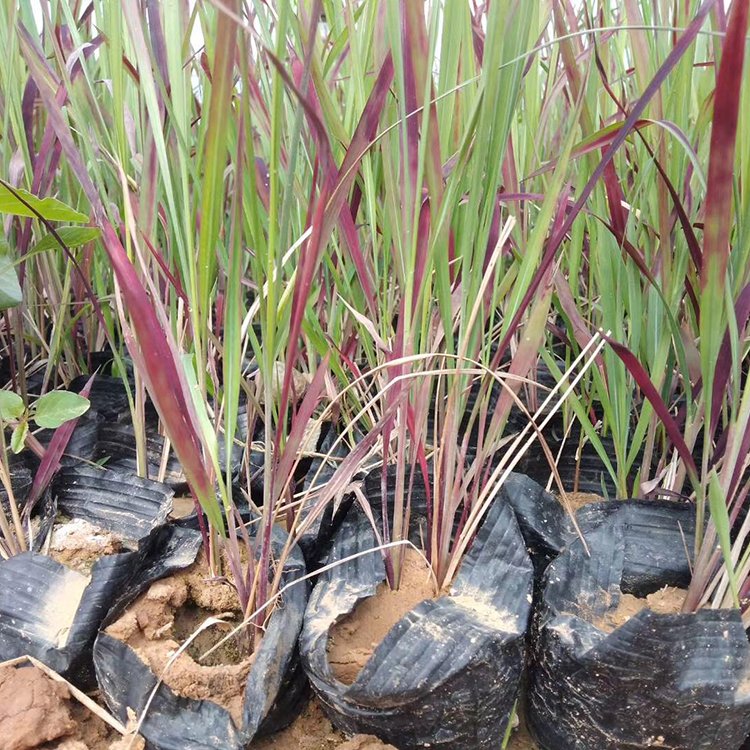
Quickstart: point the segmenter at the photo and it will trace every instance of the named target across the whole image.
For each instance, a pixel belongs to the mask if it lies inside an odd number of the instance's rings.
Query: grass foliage
[[[547,370],[566,390],[575,371],[582,376],[557,416],[599,455],[621,497],[669,495],[693,498],[699,523],[694,580],[687,606],[741,606],[746,612],[750,586],[749,521],[750,382],[747,361],[750,302],[750,84],[742,72],[747,43],[749,2],[585,1],[402,2],[358,0],[251,1],[24,0],[0,6],[0,38],[7,62],[0,68],[0,209],[4,214],[0,270],[5,380],[26,401],[90,370],[90,352],[110,348],[120,373],[135,364],[129,387],[141,465],[145,471],[145,403],[150,398],[210,526],[205,535],[215,565],[225,548],[248,614],[269,598],[270,530],[281,519],[297,539],[325,506],[349,490],[359,493],[363,468],[396,466],[396,505],[379,530],[384,546],[408,533],[410,490],[418,473],[428,482],[431,560],[440,581],[449,581],[466,544],[450,541],[455,521],[467,530],[492,494],[487,483],[510,442],[509,417],[532,412],[547,393],[533,383]],[[256,566],[241,567],[240,548],[246,541],[228,457],[237,443],[261,446],[267,456],[259,478],[246,455],[240,484],[260,514]],[[348,429],[336,447],[347,447],[332,480],[301,496],[296,485],[302,462],[316,452],[317,429],[331,420]],[[399,551],[387,553],[390,581],[398,581]],[[593,350],[599,330],[609,332],[605,349]],[[567,369],[596,350],[587,370]]]

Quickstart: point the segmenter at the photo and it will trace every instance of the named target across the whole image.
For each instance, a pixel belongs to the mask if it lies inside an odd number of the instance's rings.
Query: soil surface
[[[312,699],[304,711],[290,727],[270,737],[252,743],[251,750],[395,750],[395,748],[370,735],[357,735],[348,739],[331,724],[317,701]],[[538,746],[533,742],[522,727],[513,736],[508,746],[508,750],[538,750]]]
[[[171,518],[176,519],[183,518],[188,516],[195,511],[195,502],[191,496],[177,496],[173,498],[172,509],[170,515]]]
[[[419,603],[437,595],[430,569],[422,556],[409,547],[404,557],[400,588],[393,592],[385,582],[379,585],[375,595],[358,604],[354,611],[331,629],[328,651],[329,662],[337,679],[344,684],[352,684],[377,647],[394,625]]]
[[[525,731],[520,731],[512,735],[506,750],[539,750],[539,747]]]
[[[104,556],[122,552],[124,547],[123,540],[115,534],[100,528],[82,519],[65,520],[56,524],[53,529],[49,555],[56,561],[78,572],[88,576],[94,563],[99,559]]]
[[[359,735],[347,740],[344,735],[333,727],[317,701],[312,700],[300,716],[286,729],[267,738],[255,741],[251,745],[252,750],[396,750],[389,745],[370,735]]]
[[[667,586],[643,598],[640,598],[630,594],[622,594],[618,606],[615,610],[608,612],[605,616],[594,621],[595,626],[606,632],[611,632],[622,625],[642,610],[649,609],[659,614],[673,614],[681,611],[687,593],[686,589]]]
[[[570,508],[574,513],[581,508],[593,503],[601,502],[605,499],[596,493],[576,492],[568,492],[566,495]],[[565,508],[565,504],[561,498],[559,498],[561,503]]]
[[[183,572],[156,582],[130,606],[124,614],[106,629],[108,634],[128,644],[175,693],[188,698],[211,701],[226,708],[239,725],[241,721],[243,697],[246,679],[252,664],[252,658],[244,641],[232,639],[199,664],[199,659],[210,648],[217,644],[241,619],[239,602],[234,588],[228,583],[209,581],[206,562],[201,558],[200,562]],[[212,625],[201,632],[167,670],[167,664],[177,650],[208,617],[220,617],[226,622]]]
[[[511,737],[506,750],[539,750],[539,746],[534,741],[529,734],[525,727],[521,724],[514,732]]]
[[[0,667],[0,734],[3,750],[127,750],[131,739],[122,737],[101,719],[72,697],[65,683],[56,682],[34,666],[10,667]],[[131,750],[143,750],[144,744],[142,738],[134,738]]]

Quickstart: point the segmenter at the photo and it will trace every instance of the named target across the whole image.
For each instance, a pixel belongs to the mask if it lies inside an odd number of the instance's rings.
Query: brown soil
[[[72,697],[66,685],[55,681],[33,666],[13,667],[0,667],[0,732],[4,750],[125,750],[131,738],[123,738],[101,719]],[[134,738],[132,750],[143,750],[144,744],[142,738]]]
[[[389,745],[370,735],[357,735],[347,740],[342,733],[335,729],[326,717],[317,701],[313,700],[290,727],[272,736],[252,743],[251,750],[396,750]]]
[[[575,492],[569,492],[565,494],[570,508],[574,513],[581,508],[589,504],[604,501],[603,497],[595,493]],[[565,506],[561,498],[561,503]]]
[[[393,745],[387,744],[372,735],[357,735],[338,746],[337,750],[397,750]]]
[[[53,530],[49,555],[60,563],[78,572],[88,576],[94,563],[102,557],[123,551],[124,545],[121,538],[82,519],[74,519],[56,523]]]
[[[642,610],[649,609],[659,614],[672,614],[680,612],[687,593],[685,589],[667,586],[643,598],[639,598],[630,594],[623,594],[616,609],[593,622],[598,628],[606,632],[611,632],[622,625]]]
[[[256,741],[251,744],[252,750],[333,750],[339,746],[344,739],[344,735],[337,731],[326,717],[317,701],[312,700],[302,714],[287,728],[271,736]]]
[[[531,737],[528,732],[522,724],[518,729],[514,731],[507,746],[507,750],[539,750],[538,746]]]
[[[155,583],[129,607],[125,613],[105,630],[108,634],[128,644],[175,693],[188,698],[211,701],[225,707],[239,725],[241,719],[244,687],[253,659],[245,642],[233,639],[203,662],[196,660],[228,633],[241,619],[239,602],[234,588],[228,583],[209,581],[206,562],[202,559],[188,570]],[[203,632],[179,655],[167,670],[167,664],[180,646],[207,618],[222,616],[227,625],[213,625]]]
[[[179,497],[174,497],[170,517],[176,519],[183,518],[188,516],[195,511],[195,503],[192,496],[181,496]]]
[[[378,588],[376,594],[360,603],[353,612],[331,629],[328,651],[329,662],[337,679],[344,684],[352,684],[377,647],[396,623],[418,604],[426,599],[433,598],[436,593],[430,569],[420,554],[409,547],[404,557],[400,588],[393,592],[384,581]]]
[[[316,700],[312,700],[304,711],[290,727],[270,737],[255,741],[250,746],[251,750],[395,750],[392,745],[386,744],[371,735],[357,735],[349,739],[333,727]],[[538,746],[532,740],[522,725],[512,736],[507,750],[538,750]]]

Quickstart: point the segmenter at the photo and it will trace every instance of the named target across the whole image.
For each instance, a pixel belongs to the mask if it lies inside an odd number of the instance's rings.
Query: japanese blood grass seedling
[[[615,85],[625,64],[618,44],[588,49],[574,34],[563,43],[569,49],[558,84],[573,92],[583,61],[596,55],[595,75],[600,87],[587,93],[583,114],[590,122],[595,113],[603,111],[606,125],[576,144],[571,161],[590,194],[585,212],[577,201],[569,221],[575,218],[555,281],[557,302],[573,352],[592,324],[605,327],[634,354],[664,403],[675,413],[681,433],[692,452],[704,424],[696,393],[701,387],[701,298],[703,254],[700,241],[700,212],[706,192],[711,112],[716,88],[716,72],[712,64],[721,52],[725,31],[709,31],[704,25],[712,4],[702,4],[695,14],[671,16],[662,9],[632,3],[624,8],[609,6],[601,11],[606,24],[642,22],[655,28],[627,31],[643,54],[637,56],[632,83],[618,90]],[[650,494],[691,494],[685,484],[689,464],[674,453],[674,440],[629,368],[611,348],[583,388],[587,396],[581,404],[570,404],[585,434],[616,482],[619,496]],[[733,296],[746,285],[747,254],[737,247],[730,257],[730,270],[735,276]],[[655,24],[669,20],[680,25],[679,43]],[[615,455],[608,455],[598,436],[598,427],[612,438]],[[589,192],[589,173],[600,166],[601,185]],[[746,211],[741,207],[736,227],[742,235]],[[560,371],[546,351],[542,354],[552,371]],[[669,87],[658,90],[646,83],[659,84],[669,76]],[[744,155],[737,151],[736,164],[745,173]],[[714,4],[725,29],[728,16]],[[719,328],[710,335],[715,343],[722,335]],[[606,149],[606,166],[596,152]],[[590,9],[582,7],[578,19],[583,20]],[[620,147],[615,153],[609,147],[619,141]],[[690,90],[689,100],[677,92]],[[632,489],[628,482],[629,475],[636,477]]]
[[[611,342],[613,351],[621,360],[650,404],[649,419],[662,427],[668,439],[659,474],[651,485],[694,498],[696,506],[696,540],[693,555],[692,580],[684,606],[686,612],[703,607],[740,608],[745,626],[750,622],[748,611],[750,560],[747,549],[748,450],[750,438],[747,371],[750,276],[739,242],[747,222],[743,189],[748,165],[746,155],[735,147],[742,135],[741,103],[747,96],[747,87],[736,71],[743,69],[750,2],[735,2],[725,20],[726,31],[715,45],[721,56],[714,87],[708,93],[713,109],[707,176],[702,190],[703,232],[702,243],[687,217],[688,203],[670,188],[684,235],[681,240],[690,251],[677,282],[678,313],[670,322],[672,334],[663,343],[673,348],[674,382],[680,390],[682,405],[676,419],[667,401],[676,385],[649,377],[649,362],[618,342]],[[659,280],[650,277],[649,282],[659,293],[665,308],[668,294]],[[702,437],[702,449],[696,451],[698,437]],[[741,199],[734,203],[734,193]]]
[[[372,517],[357,477],[365,466],[376,466],[382,462],[382,427],[389,415],[380,411],[384,393],[369,398],[323,458],[322,470],[326,460],[332,460],[337,467],[324,483],[319,483],[317,474],[312,477],[309,488],[298,496],[297,503],[307,511],[297,514],[284,550],[280,553],[276,563],[277,579],[271,588],[272,598],[262,608],[268,610],[285,591],[279,587],[278,574],[295,543],[315,521],[329,503],[338,501],[345,492],[355,492],[366,511]],[[465,485],[473,489],[476,501],[461,526],[462,534],[446,547],[447,576],[454,574],[459,563],[498,488],[512,470],[515,463],[532,442],[543,433],[545,416],[549,418],[574,388],[587,367],[591,365],[603,344],[596,335],[591,345],[574,364],[574,368],[583,362],[581,371],[576,374],[566,392],[561,395],[553,391],[540,407],[537,426],[531,418],[519,435],[506,439],[507,458],[494,464],[491,476],[485,472],[483,485],[473,478],[481,465],[470,465],[462,476]],[[490,374],[477,363],[469,363],[463,368],[444,367],[400,376],[406,382],[420,378],[443,378],[456,374],[489,377],[512,393],[507,381],[517,380],[503,373]],[[353,382],[335,397],[315,420],[322,423],[339,408],[338,402],[350,396],[349,391],[359,390],[357,398],[363,398],[368,389],[367,381],[377,382],[377,373],[368,373]],[[374,418],[374,428],[353,442],[346,457],[336,462],[334,455],[338,445],[356,432],[356,419]],[[376,527],[377,546],[361,554],[383,554],[387,559],[410,543],[406,538],[384,541],[381,527]],[[262,613],[257,612],[248,616],[200,658],[205,658],[239,633]],[[439,502],[446,505],[442,518],[448,519],[449,493],[437,493],[432,483],[429,489],[435,493],[435,508]],[[329,564],[308,575],[317,575],[331,568],[349,562],[348,558]],[[423,357],[426,366],[436,367],[439,356]],[[437,448],[428,455],[433,461],[442,451]],[[414,357],[407,362],[394,362],[395,366],[414,364]],[[402,526],[408,534],[408,514]],[[448,578],[443,576],[443,585],[447,586]],[[544,411],[554,402],[551,412]],[[453,455],[446,449],[445,455]]]
[[[22,319],[16,319],[13,331],[16,348],[9,347],[8,356],[22,391],[22,395],[8,390],[0,390],[0,479],[7,495],[7,509],[0,506],[1,556],[6,559],[11,555],[25,550],[33,544],[32,527],[28,522],[26,533],[21,519],[27,522],[36,503],[51,481],[80,416],[89,409],[88,395],[90,380],[80,394],[67,391],[48,391],[32,402],[27,399],[24,351],[17,348],[24,339]],[[86,222],[88,217],[55,198],[41,199],[0,179],[0,213],[26,219],[19,245],[29,242],[31,219],[35,219],[47,233],[32,248],[26,248],[23,258],[27,260],[50,250],[59,249],[70,255],[72,249],[99,236],[98,230],[73,226],[61,227],[56,224],[61,221]],[[3,239],[0,243],[0,309],[19,308],[29,304],[22,291],[24,264],[20,264],[21,280],[16,269],[19,262],[11,251],[9,243]],[[41,459],[21,515],[12,485],[7,450],[18,453],[27,446]],[[30,421],[41,428],[54,429],[55,433],[46,449],[36,440],[30,429]],[[6,445],[6,427],[12,428],[9,445]],[[12,526],[6,514],[11,516]]]
[[[307,249],[338,211],[329,202],[337,168],[329,161],[324,193],[289,188],[312,177],[308,160],[297,155],[304,142],[296,125],[302,112],[284,97],[287,33],[302,43],[309,30],[286,3],[277,19],[270,10],[259,28],[246,25],[238,18],[239,2],[219,9],[201,5],[193,15],[183,6],[166,7],[144,17],[130,4],[104,3],[98,21],[108,31],[106,40],[95,32],[87,15],[75,20],[76,9],[61,1],[49,8],[50,19],[67,24],[76,42],[88,41],[98,54],[81,57],[71,77],[42,46],[56,43],[44,33],[39,40],[24,11],[19,19],[17,40],[45,110],[46,131],[60,144],[62,165],[75,183],[75,201],[88,204],[114,275],[112,286],[101,290],[113,304],[109,313],[135,364],[134,422],[141,470],[145,470],[144,446],[146,393],[154,404],[165,436],[165,454],[171,448],[179,459],[196,502],[213,575],[221,575],[222,555],[229,566],[244,612],[254,612],[269,597],[270,535],[275,524],[294,515],[285,499],[290,495],[309,420],[323,394],[336,391],[329,370],[329,338],[341,339],[343,323],[337,318],[329,331],[319,321],[334,318],[317,288]],[[232,465],[241,401],[247,401],[248,424],[261,424],[266,455],[261,492],[251,487],[248,449],[243,470],[247,498],[233,493],[236,466]],[[357,166],[374,135],[388,81],[386,63],[381,82],[373,89],[341,167],[338,202],[357,176]],[[210,51],[210,71],[197,56],[184,59],[191,30],[199,27]],[[261,528],[251,549],[240,516],[247,503],[260,510]],[[294,392],[292,373],[309,372],[304,393]],[[142,112],[142,127],[133,135],[128,129],[129,113]],[[65,117],[58,98],[57,78],[65,82]],[[200,96],[193,96],[193,75],[200,81]],[[313,213],[319,216],[311,230],[306,225]],[[224,442],[226,463],[220,458],[219,441]],[[107,79],[113,86],[101,88],[94,82]],[[296,268],[301,247],[306,262]],[[333,366],[342,372],[334,349]],[[192,148],[194,122],[198,149]],[[264,179],[265,164],[275,165]],[[83,130],[96,137],[80,139]],[[256,300],[247,307],[248,291]]]
[[[450,525],[449,519],[460,521],[455,537],[432,534],[432,544],[428,544],[426,552],[442,592],[447,589],[499,489],[524,451],[538,438],[542,439],[544,427],[564,399],[570,395],[587,368],[594,362],[605,342],[596,333],[589,347],[584,350],[567,373],[571,383],[563,393],[560,383],[518,434],[499,442],[506,451],[499,461],[490,449],[480,457],[487,459],[484,464],[474,461],[456,469],[455,490],[463,493],[463,502],[457,504],[450,491],[438,490],[439,477],[428,485],[428,493],[432,493],[433,518],[441,517],[443,523]],[[339,495],[348,491],[354,492],[366,514],[373,524],[377,542],[373,548],[329,563],[308,575],[318,575],[365,555],[379,554],[391,563],[397,553],[413,545],[406,537],[409,531],[408,499],[405,503],[405,516],[402,520],[404,537],[385,540],[386,531],[374,521],[376,513],[362,492],[359,477],[364,466],[383,462],[382,430],[390,415],[381,409],[387,395],[380,393],[369,398],[355,418],[361,419],[367,414],[377,414],[375,427],[353,444],[350,451],[324,483],[319,483],[315,475],[300,502],[311,506],[306,514],[298,516],[285,548],[279,556],[277,569],[282,565],[294,543],[320,512]],[[440,356],[426,355],[421,358],[426,369],[401,376],[386,387],[397,387],[400,379],[406,382],[427,378],[439,379],[461,374],[488,376],[512,394],[510,383],[517,379],[504,373],[490,373],[478,363],[467,362],[463,368],[450,367],[450,357],[445,357],[446,365],[437,367]],[[368,373],[350,384],[347,390],[367,392],[368,382],[377,382],[377,373]],[[436,463],[456,454],[438,443],[427,451],[429,458]],[[250,618],[236,627],[211,649],[216,650],[250,622]],[[345,399],[349,393],[344,389],[319,417],[323,421],[336,406],[336,401]],[[346,434],[356,430],[356,421],[343,430],[337,441],[345,440]],[[418,364],[420,358],[413,357],[403,362],[395,361],[394,366]],[[405,468],[411,482],[420,466]],[[392,515],[382,508],[391,528],[395,528]],[[334,444],[324,458],[330,459],[337,448]],[[433,520],[427,528],[435,529],[437,524]],[[275,597],[284,593],[277,587]],[[411,494],[411,485],[404,492]]]
[[[699,522],[703,522],[707,509],[709,518],[704,534],[698,535],[692,581],[685,607],[691,610],[700,606],[739,608],[746,628],[750,623],[750,551],[748,547],[748,518],[750,435],[750,382],[747,371],[750,307],[750,279],[747,268],[732,263],[746,216],[733,221],[733,191],[746,183],[747,160],[734,149],[739,136],[740,103],[748,94],[742,90],[742,79],[734,74],[743,67],[750,3],[736,3],[730,15],[716,87],[705,213],[701,275],[700,310],[712,309],[714,315],[701,315],[700,339],[697,343],[701,365],[701,380],[693,391],[694,404],[689,405],[685,434],[688,440],[703,431],[703,450],[697,468],[685,461],[681,474],[689,475],[695,491]]]
[[[280,405],[282,414],[287,407],[295,364],[299,361],[298,340],[315,273],[325,274],[322,288],[339,293],[343,304],[332,308],[333,319],[350,320],[359,332],[360,349],[350,346],[353,336],[339,344],[348,363],[363,355],[386,384],[394,377],[398,387],[382,390],[393,403],[385,432],[388,445],[401,385],[398,366],[379,367],[383,359],[408,363],[410,355],[444,345],[463,357],[480,355],[488,364],[492,357],[484,332],[492,327],[492,312],[501,303],[508,308],[502,328],[504,348],[517,333],[526,303],[520,305],[553,217],[565,210],[566,203],[557,198],[566,164],[561,162],[543,206],[542,216],[530,237],[520,276],[517,264],[500,262],[514,224],[500,232],[500,208],[496,199],[501,176],[499,172],[521,83],[526,46],[542,19],[530,4],[511,3],[491,9],[487,20],[493,57],[467,87],[452,64],[437,77],[440,93],[434,97],[432,76],[421,63],[443,35],[447,50],[451,30],[460,28],[469,49],[473,33],[468,11],[434,7],[429,19],[415,9],[390,9],[386,15],[388,50],[373,62],[378,74],[359,123],[337,171],[326,129],[339,132],[347,126],[336,121],[335,107],[318,105],[318,100],[329,103],[331,94],[315,67],[307,68],[314,47],[307,48],[293,76],[284,79],[309,124],[316,163],[328,174],[311,213],[314,222],[302,265],[294,277],[292,308]],[[383,254],[377,232],[364,237],[371,247],[366,255],[341,206],[362,159],[363,205],[370,214],[370,227],[382,226],[394,250]],[[550,300],[548,285],[533,307],[519,351],[514,358],[513,375],[523,376],[536,357]],[[444,129],[446,145],[441,145],[434,118],[441,102],[459,89],[469,102],[462,106],[462,129]],[[268,322],[278,319],[276,307],[279,255],[272,265],[260,270],[269,292],[262,309]],[[331,262],[323,253],[339,215],[346,248]],[[492,178],[486,176],[487,154],[471,147],[475,140],[491,142],[494,153]],[[462,157],[448,172],[445,186],[440,187],[439,166],[455,149]],[[374,127],[382,109],[395,115],[396,123],[376,135]],[[509,41],[498,34],[512,18],[524,32]],[[398,422],[402,444],[416,405],[409,405]],[[497,433],[513,401],[507,398],[492,419]],[[416,406],[419,422],[426,417],[431,383]],[[353,43],[354,28],[331,24],[331,29]],[[345,55],[339,64],[353,67],[353,75],[362,74],[358,59]],[[463,394],[469,383],[469,374],[458,374],[456,392]],[[371,172],[374,158],[384,163],[380,184]],[[449,275],[448,247],[460,248]],[[404,164],[410,164],[410,181],[396,179]],[[422,180],[431,192],[427,202],[416,187]],[[371,29],[376,19],[362,16],[363,29]],[[271,347],[262,342],[268,373]],[[460,299],[460,312],[452,309],[451,297]],[[571,126],[565,148],[572,147],[574,130]],[[454,211],[465,204],[467,194],[473,207]],[[389,94],[387,86],[396,81],[395,96]],[[255,235],[255,245],[262,246],[266,238]],[[475,307],[484,295],[487,304]],[[265,398],[265,410],[273,400]]]
[[[40,81],[39,96],[47,106],[47,127],[61,145],[64,164],[76,177],[83,199],[90,205],[93,222],[101,233],[101,241],[115,275],[113,295],[115,319],[135,365],[136,389],[134,405],[137,438],[143,435],[146,390],[156,408],[165,431],[186,475],[190,489],[214,530],[210,536],[204,525],[207,552],[214,561],[218,556],[210,540],[226,533],[220,497],[229,498],[229,490],[223,487],[217,467],[216,439],[211,440],[204,403],[192,393],[189,377],[194,365],[184,366],[176,336],[183,336],[181,315],[175,315],[170,323],[169,314],[178,302],[187,300],[178,277],[170,274],[162,258],[151,259],[144,255],[144,246],[152,253],[157,245],[148,216],[134,210],[130,202],[128,182],[122,164],[129,162],[122,150],[129,145],[117,137],[124,134],[118,124],[113,131],[115,142],[105,172],[85,168],[90,144],[86,139],[77,141],[55,97],[55,88],[51,82],[55,76],[34,34],[19,24],[18,35],[32,79]],[[70,107],[71,120],[86,119],[95,129],[102,125],[102,110],[90,107],[96,100],[96,94],[92,100],[78,101]],[[104,10],[102,21],[105,25],[116,24],[121,31],[123,19],[134,20],[127,7],[110,2]],[[105,54],[82,62],[82,82],[87,86],[96,67],[109,65],[112,58]],[[113,190],[124,193],[122,232],[111,214]],[[122,79],[116,77],[113,103],[116,122],[123,123]],[[120,31],[111,37],[112,48],[107,48],[122,66]],[[204,365],[202,338],[204,328],[195,327],[195,350]],[[149,102],[153,91],[142,81],[131,91]],[[135,46],[143,38],[140,15],[130,30]],[[199,393],[205,398],[204,380],[207,369],[205,365],[198,380]],[[72,10],[63,2],[54,8],[64,16]],[[167,285],[161,289],[162,273],[166,273]],[[181,92],[175,82],[173,94],[177,98]],[[143,441],[139,445],[139,458],[143,456]],[[85,23],[76,33],[86,33]],[[101,132],[103,142],[112,140]],[[181,215],[174,211],[175,221]],[[155,182],[150,189],[158,190]]]
[[[452,436],[436,430],[434,442],[427,440],[424,445],[424,462],[415,462],[399,468],[404,479],[403,488],[396,487],[394,499],[401,490],[404,496],[387,511],[383,500],[382,527],[376,523],[374,513],[361,489],[362,468],[384,465],[384,427],[399,410],[382,392],[370,395],[324,457],[330,460],[339,442],[356,429],[356,420],[369,417],[375,420],[374,427],[355,442],[329,478],[321,484],[315,475],[301,501],[312,506],[293,528],[289,544],[309,526],[329,503],[350,491],[355,493],[358,501],[374,525],[379,548],[383,548],[392,587],[398,587],[399,554],[408,540],[410,512],[409,499],[415,476],[422,471],[426,486],[429,511],[425,549],[439,587],[444,588],[449,585],[484,516],[506,478],[535,439],[543,440],[544,428],[595,360],[606,342],[597,333],[565,374],[571,379],[566,387],[560,383],[552,390],[517,434],[508,436],[489,433],[475,457],[467,457],[467,439],[455,428]],[[477,376],[493,379],[522,410],[524,406],[512,390],[518,378],[502,372],[493,373],[477,362],[466,361],[464,367],[451,367],[452,357],[444,355],[421,355],[394,361],[387,366],[423,365],[420,369],[395,377],[385,389],[430,379],[437,381],[456,376]],[[340,393],[336,400],[346,398],[350,390],[361,389],[360,398],[367,392],[367,382],[377,382],[377,372],[364,374]],[[430,473],[423,471],[427,458],[437,468]],[[449,416],[444,413],[437,421],[447,425]]]

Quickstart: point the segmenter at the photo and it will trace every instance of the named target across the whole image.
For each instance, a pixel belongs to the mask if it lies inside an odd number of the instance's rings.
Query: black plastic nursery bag
[[[57,478],[53,495],[58,499],[60,508],[71,519],[82,519],[118,535],[129,544],[123,551],[98,558],[87,571],[75,570],[39,552],[27,552],[0,562],[0,661],[28,654],[37,658],[73,682],[85,686],[93,682],[91,649],[99,625],[138,567],[156,552],[152,536],[171,508],[172,492],[165,487],[130,475],[125,477],[116,472],[80,467],[64,470]],[[55,504],[45,501],[44,505],[50,505],[53,519]],[[87,487],[93,475],[98,483]]]
[[[294,719],[303,702],[307,688],[299,663],[297,643],[309,591],[307,582],[302,579],[306,571],[301,553],[295,548],[287,560],[282,576],[282,587],[289,586],[283,593],[281,604],[275,608],[267,623],[247,679],[242,712],[242,726],[237,726],[226,709],[210,700],[197,700],[179,696],[162,682],[151,700],[140,730],[151,750],[244,750],[253,739],[283,728]],[[94,660],[99,686],[110,710],[124,723],[133,715],[140,719],[158,681],[157,677],[130,646],[105,632],[106,627],[120,617],[130,604],[159,576],[152,575],[146,580],[136,580],[126,595],[103,623],[94,648]],[[273,552],[278,555],[286,534],[274,528]],[[196,531],[178,526],[181,532],[200,537]],[[197,558],[197,546],[191,560],[181,567],[189,567]]]
[[[604,627],[601,620],[616,609],[624,592],[640,598],[665,586],[687,587],[690,577],[688,550],[693,550],[694,508],[664,502],[626,501],[590,506],[579,518],[587,547],[575,539],[547,569],[542,605],[535,622],[533,653],[526,719],[542,750],[635,750],[658,747],[685,750],[738,750],[750,729],[750,646],[737,611],[703,609],[695,614],[658,614],[646,608],[618,627]]]
[[[525,633],[530,610],[533,569],[513,513],[507,503],[493,503],[448,595],[418,604],[386,636],[350,687],[336,680],[326,653],[331,626],[354,610],[359,602],[373,595],[386,576],[381,552],[370,553],[335,567],[322,574],[311,595],[300,642],[303,662],[313,687],[333,723],[345,732],[373,734],[403,750],[431,747],[446,750],[481,750],[499,748],[516,698],[523,664]],[[376,547],[373,529],[362,513],[352,511],[337,534],[329,563]]]

